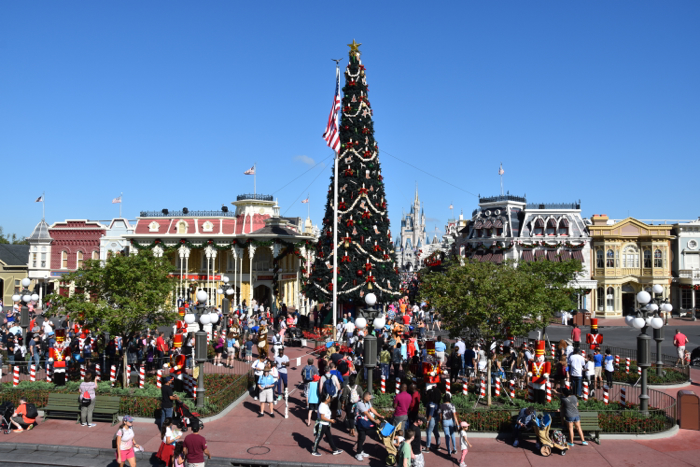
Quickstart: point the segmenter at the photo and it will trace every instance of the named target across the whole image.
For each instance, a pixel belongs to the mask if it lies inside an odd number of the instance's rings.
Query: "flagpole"
[[[42,221],[45,220],[45,192],[43,192],[42,195]]]
[[[122,209],[123,197],[123,193],[120,193],[120,201],[119,205],[120,213],[119,217],[122,218]]]
[[[254,164],[254,169],[253,173],[254,177],[254,196],[256,193],[256,185],[257,163]]]
[[[333,288],[333,331],[334,339],[337,338],[337,294],[338,290],[337,283],[337,272],[338,264],[337,260],[338,236],[338,176],[339,150],[335,153],[334,172],[334,201],[333,210],[334,214],[333,225],[333,274],[332,278]],[[339,85],[339,66],[337,63],[336,70],[336,81],[338,87]],[[336,120],[338,117],[336,113]]]
[[[502,162],[499,170],[500,180],[501,196],[503,196],[503,177]]]
[[[310,218],[310,194],[307,194],[307,218],[311,219]]]

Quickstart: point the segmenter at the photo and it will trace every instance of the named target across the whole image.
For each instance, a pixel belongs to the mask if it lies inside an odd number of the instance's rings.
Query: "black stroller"
[[[200,430],[204,428],[204,425],[199,418],[199,414],[191,412],[184,402],[179,401],[175,401],[175,404],[173,412],[173,419],[172,421],[182,432],[186,432],[189,428],[198,423]]]
[[[9,434],[12,430],[12,427],[10,421],[11,417],[14,412],[14,407],[13,402],[7,401],[0,404],[0,431],[5,434]]]

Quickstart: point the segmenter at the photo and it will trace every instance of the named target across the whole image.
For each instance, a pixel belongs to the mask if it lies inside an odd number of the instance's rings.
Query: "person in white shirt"
[[[331,433],[331,424],[333,424],[337,421],[332,419],[332,412],[330,406],[331,397],[324,392],[321,396],[321,402],[318,411],[318,422],[317,420],[318,427],[315,428],[316,435],[312,450],[312,455],[317,456],[321,455],[318,451],[318,446],[321,439],[324,435],[332,450],[332,455],[337,455],[342,453],[342,450],[337,449]]]
[[[595,365],[594,358],[592,354],[589,354],[586,360],[586,378],[590,386],[592,377],[593,378],[595,378]]]
[[[572,382],[574,387],[572,389],[576,396],[579,397],[581,396],[581,392],[583,372],[586,365],[585,358],[579,353],[574,352],[570,356],[568,360],[569,373],[569,377]]]
[[[462,341],[461,337],[458,337],[455,346],[457,348],[457,352],[461,359],[461,371],[463,372],[465,369],[465,356],[466,346],[464,342]]]

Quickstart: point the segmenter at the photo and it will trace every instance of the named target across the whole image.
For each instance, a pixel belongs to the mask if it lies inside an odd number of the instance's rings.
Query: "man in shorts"
[[[36,419],[27,417],[27,399],[23,397],[19,399],[19,405],[13,414],[10,421],[13,426],[17,427],[13,432],[21,432],[25,430],[30,430],[33,426]]]
[[[685,348],[688,341],[687,337],[676,328],[676,333],[674,336],[673,343],[677,348],[678,359],[675,365],[681,364],[682,366],[684,362],[685,352]]]
[[[594,388],[596,389],[600,386],[602,388],[603,382],[602,374],[603,362],[603,356],[600,352],[600,348],[596,348],[593,359],[594,359],[594,375],[595,373]],[[598,383],[600,380],[600,385]]]
[[[274,392],[275,380],[270,374],[271,368],[268,364],[264,369],[263,374],[258,380],[258,384],[260,405],[260,412],[258,417],[264,417],[264,409],[266,402],[269,406],[269,412],[271,417],[275,417],[273,410]]]

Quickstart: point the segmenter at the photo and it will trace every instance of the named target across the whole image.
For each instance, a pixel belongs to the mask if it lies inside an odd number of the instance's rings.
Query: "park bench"
[[[590,411],[583,412],[579,412],[581,428],[585,435],[587,433],[593,433],[592,440],[599,444],[600,444],[600,433],[601,429],[598,422],[598,412]],[[568,438],[568,429],[564,429],[564,424],[559,412],[551,412],[547,411],[544,413],[549,413],[552,418],[551,430],[557,429],[562,431]],[[534,431],[528,431],[524,432],[521,432],[521,437],[526,438],[535,437]],[[510,412],[512,419],[512,425],[514,425],[519,414],[519,410]]]
[[[78,395],[74,394],[68,394],[50,393],[47,405],[43,408],[44,412],[44,419],[53,418],[71,418],[76,417],[78,423],[80,423],[80,404]],[[93,412],[93,420],[102,421],[109,421],[113,425],[117,423],[118,419],[117,415],[120,407],[120,398],[107,396],[97,395]]]

